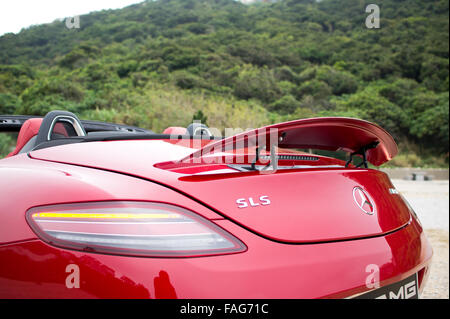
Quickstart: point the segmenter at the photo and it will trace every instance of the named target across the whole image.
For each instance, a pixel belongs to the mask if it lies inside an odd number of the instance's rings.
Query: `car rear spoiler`
[[[259,129],[249,131],[209,144],[180,161],[187,162],[210,155],[216,152],[232,152],[238,149],[257,147],[256,160],[258,160],[259,151],[264,148],[268,152],[270,152],[272,161],[276,158],[275,151],[276,147],[287,149],[313,149],[333,151],[345,151],[351,153],[347,166],[352,162],[354,156],[359,156],[363,158],[363,165],[367,168],[367,162],[379,166],[393,159],[398,153],[397,145],[389,133],[377,125],[366,121],[352,118],[328,117],[326,118],[316,118],[304,119],[267,126]]]

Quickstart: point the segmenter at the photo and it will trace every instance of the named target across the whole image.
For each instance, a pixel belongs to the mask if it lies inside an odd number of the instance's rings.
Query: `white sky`
[[[136,3],[142,2],[144,0],[0,0],[0,35],[10,32],[17,33],[23,28],[33,25],[53,22],[54,20],[88,13],[94,11],[98,11],[104,9],[115,9],[124,7]]]

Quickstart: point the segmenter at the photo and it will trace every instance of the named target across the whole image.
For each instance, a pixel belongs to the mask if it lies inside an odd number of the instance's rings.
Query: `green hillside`
[[[222,129],[226,127],[256,127],[280,121],[317,116],[348,116],[361,118],[378,123],[394,135],[403,153],[393,165],[448,165],[449,113],[449,0],[377,0],[381,13],[381,29],[369,29],[365,27],[367,0],[282,0],[275,3],[258,3],[247,5],[231,0],[160,0],[148,1],[119,10],[103,11],[81,16],[79,29],[67,29],[64,21],[28,28],[16,35],[8,33],[0,38],[0,114],[43,114],[53,109],[66,109],[79,114],[81,118],[120,122],[161,131],[168,126],[187,126],[194,117],[206,116],[208,125]]]

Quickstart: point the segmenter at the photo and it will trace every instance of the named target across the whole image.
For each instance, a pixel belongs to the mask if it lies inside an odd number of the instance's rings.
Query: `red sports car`
[[[53,110],[44,117],[0,116],[0,131],[19,132],[15,150],[0,162],[0,298],[250,298],[254,299],[345,298],[417,298],[425,285],[432,256],[432,250],[414,211],[394,187],[386,174],[369,166],[378,166],[392,159],[398,152],[394,139],[379,126],[362,120],[347,118],[312,118],[273,125],[224,138],[214,137],[210,129],[197,123],[186,128],[173,127],[160,134],[130,126],[79,120],[73,113]]]

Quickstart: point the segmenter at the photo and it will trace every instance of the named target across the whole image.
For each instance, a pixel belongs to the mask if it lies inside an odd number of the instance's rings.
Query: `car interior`
[[[170,127],[164,130],[163,134],[157,134],[152,131],[136,127],[125,125],[91,121],[81,121],[75,114],[65,111],[51,111],[45,117],[23,116],[0,116],[0,132],[18,132],[17,142],[13,151],[9,153],[6,157],[10,157],[35,150],[54,146],[75,143],[94,141],[131,139],[176,139],[191,138],[216,139],[205,125],[198,123],[193,123],[186,128],[180,127]]]

